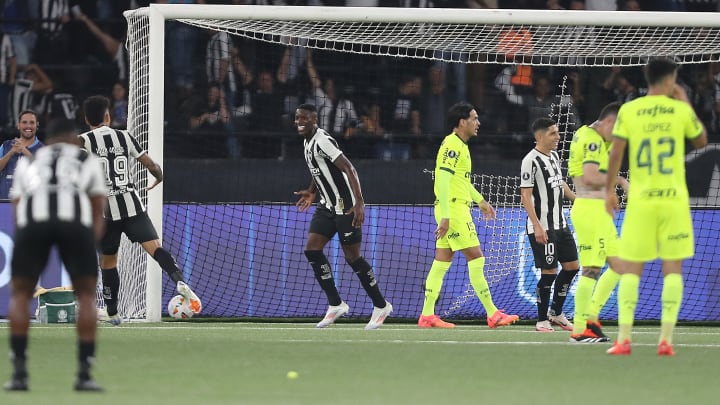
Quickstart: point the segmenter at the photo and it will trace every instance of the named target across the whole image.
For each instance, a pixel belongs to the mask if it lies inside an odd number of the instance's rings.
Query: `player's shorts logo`
[[[552,255],[548,255],[547,257],[546,255],[546,259],[545,257],[547,263],[550,264],[553,262],[554,258]]]

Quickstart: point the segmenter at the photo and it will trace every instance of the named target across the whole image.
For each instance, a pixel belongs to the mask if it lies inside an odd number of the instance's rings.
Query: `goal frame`
[[[319,21],[324,22],[376,22],[452,24],[492,24],[581,26],[705,27],[720,27],[720,13],[666,12],[647,12],[547,10],[469,9],[438,9],[416,8],[277,6],[155,4],[148,7],[125,11],[125,17],[141,15],[148,17],[148,102],[147,125],[148,131],[147,152],[163,167],[163,143],[165,59],[165,21],[170,20],[196,19],[213,20]],[[146,277],[146,320],[152,322],[160,321],[162,314],[162,272],[155,260],[147,260]],[[147,211],[162,241],[163,197],[162,183],[147,195]],[[129,90],[130,100],[137,90],[131,81]]]

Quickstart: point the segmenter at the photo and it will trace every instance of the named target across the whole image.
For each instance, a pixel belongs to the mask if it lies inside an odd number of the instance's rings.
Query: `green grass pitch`
[[[717,370],[720,363],[720,327],[678,327],[675,338],[677,356],[660,359],[655,353],[659,327],[636,327],[631,357],[612,357],[603,353],[609,345],[569,345],[567,332],[537,333],[531,325],[517,325],[493,331],[482,325],[461,325],[452,330],[422,330],[413,325],[390,323],[375,331],[365,331],[362,324],[344,322],[319,331],[310,324],[280,323],[213,323],[171,322],[123,324],[119,327],[102,326],[99,331],[98,356],[93,376],[106,388],[106,393],[74,393],[71,388],[76,365],[75,331],[71,326],[32,325],[29,353],[30,393],[0,393],[0,404],[373,404],[645,404],[709,404],[718,402]],[[4,355],[0,361],[0,377],[4,383],[10,373],[10,363]],[[7,350],[8,324],[0,324],[0,344]],[[287,372],[296,371],[300,377],[289,380]],[[605,328],[615,337],[615,328]]]

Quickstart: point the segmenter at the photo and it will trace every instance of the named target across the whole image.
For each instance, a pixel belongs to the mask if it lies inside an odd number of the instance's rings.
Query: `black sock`
[[[112,268],[108,269],[102,269],[103,297],[106,307],[108,315],[111,316],[118,314],[118,308],[117,310],[120,284],[120,280],[117,268]]]
[[[549,319],[547,314],[549,306],[550,297],[551,293],[551,288],[555,279],[556,274],[541,274],[540,280],[538,281],[536,293],[537,295],[538,317],[538,321],[544,321]]]
[[[368,295],[372,299],[374,307],[383,308],[386,306],[386,302],[379,288],[371,266],[363,257],[361,257],[352,263],[348,262],[357,276]]]
[[[169,252],[161,247],[157,248],[153,256],[155,260],[159,263],[160,267],[165,271],[174,282],[183,281],[184,283],[184,278],[182,273],[178,267],[175,260]]]
[[[11,357],[14,369],[14,376],[21,378],[25,378],[27,376],[26,361],[26,353],[28,341],[27,335],[11,335],[10,337]]]
[[[305,250],[305,254],[314,271],[315,276],[318,283],[325,293],[328,299],[329,305],[334,306],[340,305],[342,301],[340,297],[333,279],[331,269],[326,257],[322,251],[318,250]]]
[[[95,354],[95,341],[86,342],[78,341],[78,362],[79,366],[78,371],[78,378],[84,380],[90,379],[90,369],[94,360]]]
[[[561,270],[555,279],[553,299],[551,310],[554,315],[558,315],[562,313],[564,304],[571,285],[574,278],[578,274],[578,269],[573,270]]]

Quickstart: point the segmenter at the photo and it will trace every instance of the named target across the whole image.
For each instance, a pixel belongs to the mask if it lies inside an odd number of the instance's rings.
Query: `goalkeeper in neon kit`
[[[438,226],[435,231],[436,245],[436,254],[425,283],[425,298],[422,313],[418,321],[419,328],[451,328],[456,325],[444,321],[435,314],[435,305],[442,287],[443,279],[451,264],[455,252],[461,250],[467,259],[470,281],[488,315],[487,321],[490,328],[512,324],[520,318],[516,315],[508,315],[497,309],[493,302],[488,284],[483,273],[485,258],[481,249],[471,211],[472,202],[477,203],[486,219],[495,219],[495,210],[474,187],[470,181],[472,163],[467,143],[472,137],[477,136],[477,131],[480,124],[477,113],[472,105],[461,101],[450,108],[448,114],[448,121],[454,131],[444,139],[438,152],[436,161],[434,190],[436,198],[434,213]]]
[[[645,77],[649,87],[648,94],[625,104],[620,109],[613,132],[614,137],[608,165],[607,192],[614,187],[614,177],[620,167],[624,152],[628,148],[629,171],[632,181],[620,239],[619,256],[622,261],[621,276],[618,289],[618,339],[607,353],[613,355],[629,355],[631,351],[631,335],[639,292],[639,283],[645,262],[661,258],[663,275],[661,329],[657,354],[661,356],[673,356],[672,337],[683,295],[682,261],[694,255],[694,238],[685,173],[685,141],[689,140],[695,148],[707,145],[707,132],[697,117],[682,86],[676,83],[678,66],[674,61],[666,58],[652,59],[645,67]],[[606,211],[613,213],[613,202],[606,197]]]

